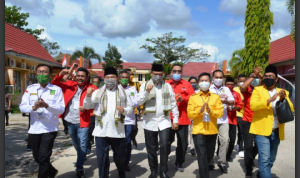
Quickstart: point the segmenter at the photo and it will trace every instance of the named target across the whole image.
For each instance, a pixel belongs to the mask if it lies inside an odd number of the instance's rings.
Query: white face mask
[[[242,86],[244,83],[245,82],[239,82],[239,86]]]
[[[223,83],[223,79],[214,79],[214,84],[217,86],[221,86]]]
[[[210,85],[210,83],[205,81],[201,82],[200,81],[199,86],[201,91],[207,91],[209,89]]]

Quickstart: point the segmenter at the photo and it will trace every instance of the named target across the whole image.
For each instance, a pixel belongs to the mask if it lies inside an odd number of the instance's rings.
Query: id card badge
[[[210,117],[208,113],[206,111],[203,115],[203,122],[210,122]]]
[[[79,100],[78,100],[74,102],[73,105],[73,109],[74,109],[78,110],[79,108]]]
[[[43,118],[43,108],[40,108],[37,110],[38,116],[39,119]]]

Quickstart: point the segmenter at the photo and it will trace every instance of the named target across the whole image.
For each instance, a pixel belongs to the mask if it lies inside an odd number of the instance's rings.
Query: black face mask
[[[268,87],[270,87],[274,85],[275,81],[275,79],[267,78],[265,79],[264,80],[264,84]]]

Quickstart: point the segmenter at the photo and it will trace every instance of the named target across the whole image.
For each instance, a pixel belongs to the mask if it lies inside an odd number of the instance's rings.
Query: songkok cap
[[[114,75],[118,76],[117,71],[115,68],[111,67],[107,67],[106,69],[105,67],[104,76],[109,75]]]
[[[153,71],[155,71],[162,72],[160,71],[164,72],[164,68],[162,64],[152,64],[152,68],[150,69]]]
[[[268,65],[265,69],[265,73],[271,72],[275,74],[276,78],[277,76],[277,68],[276,67],[272,65]]]

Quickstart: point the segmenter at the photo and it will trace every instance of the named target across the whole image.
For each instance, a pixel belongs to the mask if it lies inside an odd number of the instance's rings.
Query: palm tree
[[[291,37],[294,42],[295,42],[295,0],[287,0],[286,2],[287,8],[290,13],[293,17],[293,19],[291,23]]]
[[[76,59],[80,57],[81,55],[83,59],[87,59],[89,60],[89,64],[91,67],[92,63],[91,65],[91,59],[97,59],[99,64],[101,63],[101,59],[102,59],[100,55],[96,53],[95,52],[93,48],[91,47],[84,46],[82,51],[80,50],[76,50],[72,55],[70,60],[70,64]]]
[[[235,78],[240,74],[242,69],[243,59],[245,56],[245,50],[243,47],[242,49],[236,50],[234,51],[230,60],[229,61],[229,66],[231,71],[231,75],[234,79]]]

